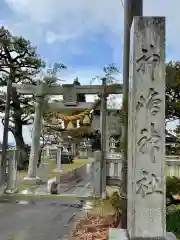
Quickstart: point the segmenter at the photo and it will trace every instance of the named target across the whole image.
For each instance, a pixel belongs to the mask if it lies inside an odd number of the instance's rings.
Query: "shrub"
[[[180,194],[180,179],[176,177],[167,177],[166,180],[166,194],[167,196],[172,195]]]
[[[119,212],[122,212],[123,208],[124,202],[120,195],[119,195],[117,191],[113,192],[114,193],[110,196],[109,200],[110,198],[110,202],[115,209]]]
[[[171,232],[175,234],[178,239],[180,239],[180,209],[176,209],[178,208],[174,209],[173,210],[168,212],[166,218],[166,226],[167,232]]]
[[[173,195],[177,195],[180,194],[180,179],[179,179],[176,177],[167,177],[166,182],[166,205],[168,206],[172,204],[179,204],[180,202],[179,200],[175,200],[173,196]]]

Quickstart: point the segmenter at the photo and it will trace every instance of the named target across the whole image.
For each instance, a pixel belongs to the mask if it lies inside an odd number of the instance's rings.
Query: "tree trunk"
[[[18,170],[23,170],[27,168],[29,160],[28,152],[25,145],[22,133],[22,125],[21,121],[15,121],[14,131],[13,134],[16,142],[16,146],[19,151],[17,166]]]

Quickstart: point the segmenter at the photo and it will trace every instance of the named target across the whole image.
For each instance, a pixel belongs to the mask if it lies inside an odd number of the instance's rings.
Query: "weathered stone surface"
[[[21,85],[13,83],[13,87],[15,87],[18,93],[20,93],[26,95],[31,95],[35,94],[39,96],[39,94],[50,95],[63,95],[66,90],[64,92],[64,87],[65,89],[68,85],[68,84],[59,85],[50,85],[44,84],[37,86],[33,86],[28,84],[21,84]],[[89,94],[100,94],[102,91],[102,86],[98,85],[82,85],[80,86],[74,86],[75,91],[76,93]],[[107,90],[109,94],[121,94],[122,92],[122,84],[115,84],[107,86]],[[42,85],[43,85],[43,92],[42,89]],[[72,85],[73,84],[69,84],[70,85]]]
[[[33,185],[40,184],[41,183],[41,179],[37,177],[32,178],[28,177],[24,177],[24,182],[25,184],[29,184]]]
[[[17,190],[16,185],[17,169],[17,164],[18,154],[18,150],[14,149],[9,151],[11,152],[11,155],[9,156],[8,163],[8,175],[7,184],[6,193],[9,192],[9,193],[16,192]]]
[[[86,175],[86,168],[87,166],[85,165],[83,166],[68,172],[63,172],[59,174],[60,175],[56,177],[56,182],[59,184],[66,183],[79,180],[79,181],[84,180],[84,178]]]
[[[61,146],[60,146],[57,151],[57,166],[56,170],[60,172],[61,170],[61,157],[62,153],[61,150]]]
[[[165,114],[165,58],[164,54],[165,48],[165,19],[161,17],[134,17],[133,56],[133,77],[130,78],[129,115],[129,131],[128,154],[128,231],[131,238],[143,238],[164,237],[166,234],[165,203],[165,179],[164,174],[165,154],[165,128],[164,124]]]
[[[128,234],[126,229],[110,228],[109,229],[109,238],[107,239],[112,240],[128,240],[129,238]],[[175,235],[173,233],[169,232],[167,232],[165,237],[159,238],[136,238],[133,240],[137,239],[135,240],[175,240],[177,239]]]
[[[38,176],[41,180],[46,182],[48,179],[49,168],[48,163],[43,163],[41,164],[40,165],[38,169],[37,167],[37,178]]]
[[[39,155],[40,141],[41,130],[42,126],[43,110],[43,101],[44,101],[43,97],[36,97],[36,98],[35,117],[33,126],[32,141],[31,151],[29,160],[28,177],[31,178],[36,178],[36,174],[38,159]]]
[[[95,151],[94,154],[94,161],[92,163],[92,168],[91,175],[93,190],[93,196],[96,197],[100,197],[101,194],[100,191],[101,171],[100,167],[101,153],[100,151]]]

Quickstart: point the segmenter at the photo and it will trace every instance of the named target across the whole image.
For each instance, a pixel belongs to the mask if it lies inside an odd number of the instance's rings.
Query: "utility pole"
[[[123,192],[126,203],[125,204],[124,216],[123,227],[127,229],[127,208],[126,204],[127,202],[126,198],[127,194],[127,160],[128,134],[128,104],[129,84],[129,72],[130,52],[130,37],[131,27],[134,15],[135,16],[142,16],[143,14],[143,0],[125,0],[124,3],[124,34],[123,55],[123,101],[124,121],[124,157],[122,169],[122,174]]]
[[[101,196],[103,199],[106,198],[106,111],[107,107],[106,92],[106,77],[102,78],[102,85],[103,87],[101,99],[101,135],[101,155],[100,168],[101,172],[100,183],[100,190]]]

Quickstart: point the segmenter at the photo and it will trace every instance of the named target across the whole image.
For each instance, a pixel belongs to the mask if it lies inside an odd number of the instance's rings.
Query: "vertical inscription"
[[[132,102],[130,106],[131,111],[128,116],[130,121],[129,134],[128,158],[128,217],[133,219],[128,225],[128,230],[130,238],[154,238],[164,236],[166,231],[165,216],[165,190],[163,173],[164,169],[164,116],[165,98],[164,94],[165,84],[165,76],[164,71],[165,67],[164,54],[164,18],[144,17],[134,17],[134,24],[133,47],[132,51],[133,55],[133,80],[130,88],[132,96]],[[153,232],[148,230],[153,228]],[[158,21],[162,21],[160,25]],[[145,215],[146,211],[148,216]]]
[[[155,173],[149,173],[149,171],[147,170],[142,170],[142,177],[138,180],[136,182],[136,194],[140,194],[143,198],[148,195],[155,194],[153,193],[163,194],[163,190],[161,180],[159,177],[157,177]]]
[[[155,78],[155,71],[157,66],[160,62],[160,54],[156,52],[156,49],[153,44],[150,44],[148,48],[142,48],[141,51],[142,51],[141,55],[137,60],[136,62],[138,67],[137,67],[136,71],[140,73],[144,80],[147,77],[149,77],[153,82]],[[148,69],[147,67],[148,65]]]
[[[155,154],[157,150],[158,152],[160,148],[159,143],[160,145],[160,136],[156,130],[155,129],[155,124],[153,123],[151,123],[150,132],[149,130],[145,128],[140,131],[140,134],[141,136],[137,144],[139,146],[139,150],[142,154],[149,153],[150,153],[151,158],[151,162],[154,163],[156,162],[156,159]]]
[[[149,91],[149,92],[148,96],[144,97],[145,96],[141,95],[137,104],[136,109],[139,110],[143,107],[145,107],[148,113],[152,115],[153,116],[155,116],[160,110],[160,105],[162,101],[160,97],[160,95],[157,91],[156,92],[154,88],[150,88]]]

